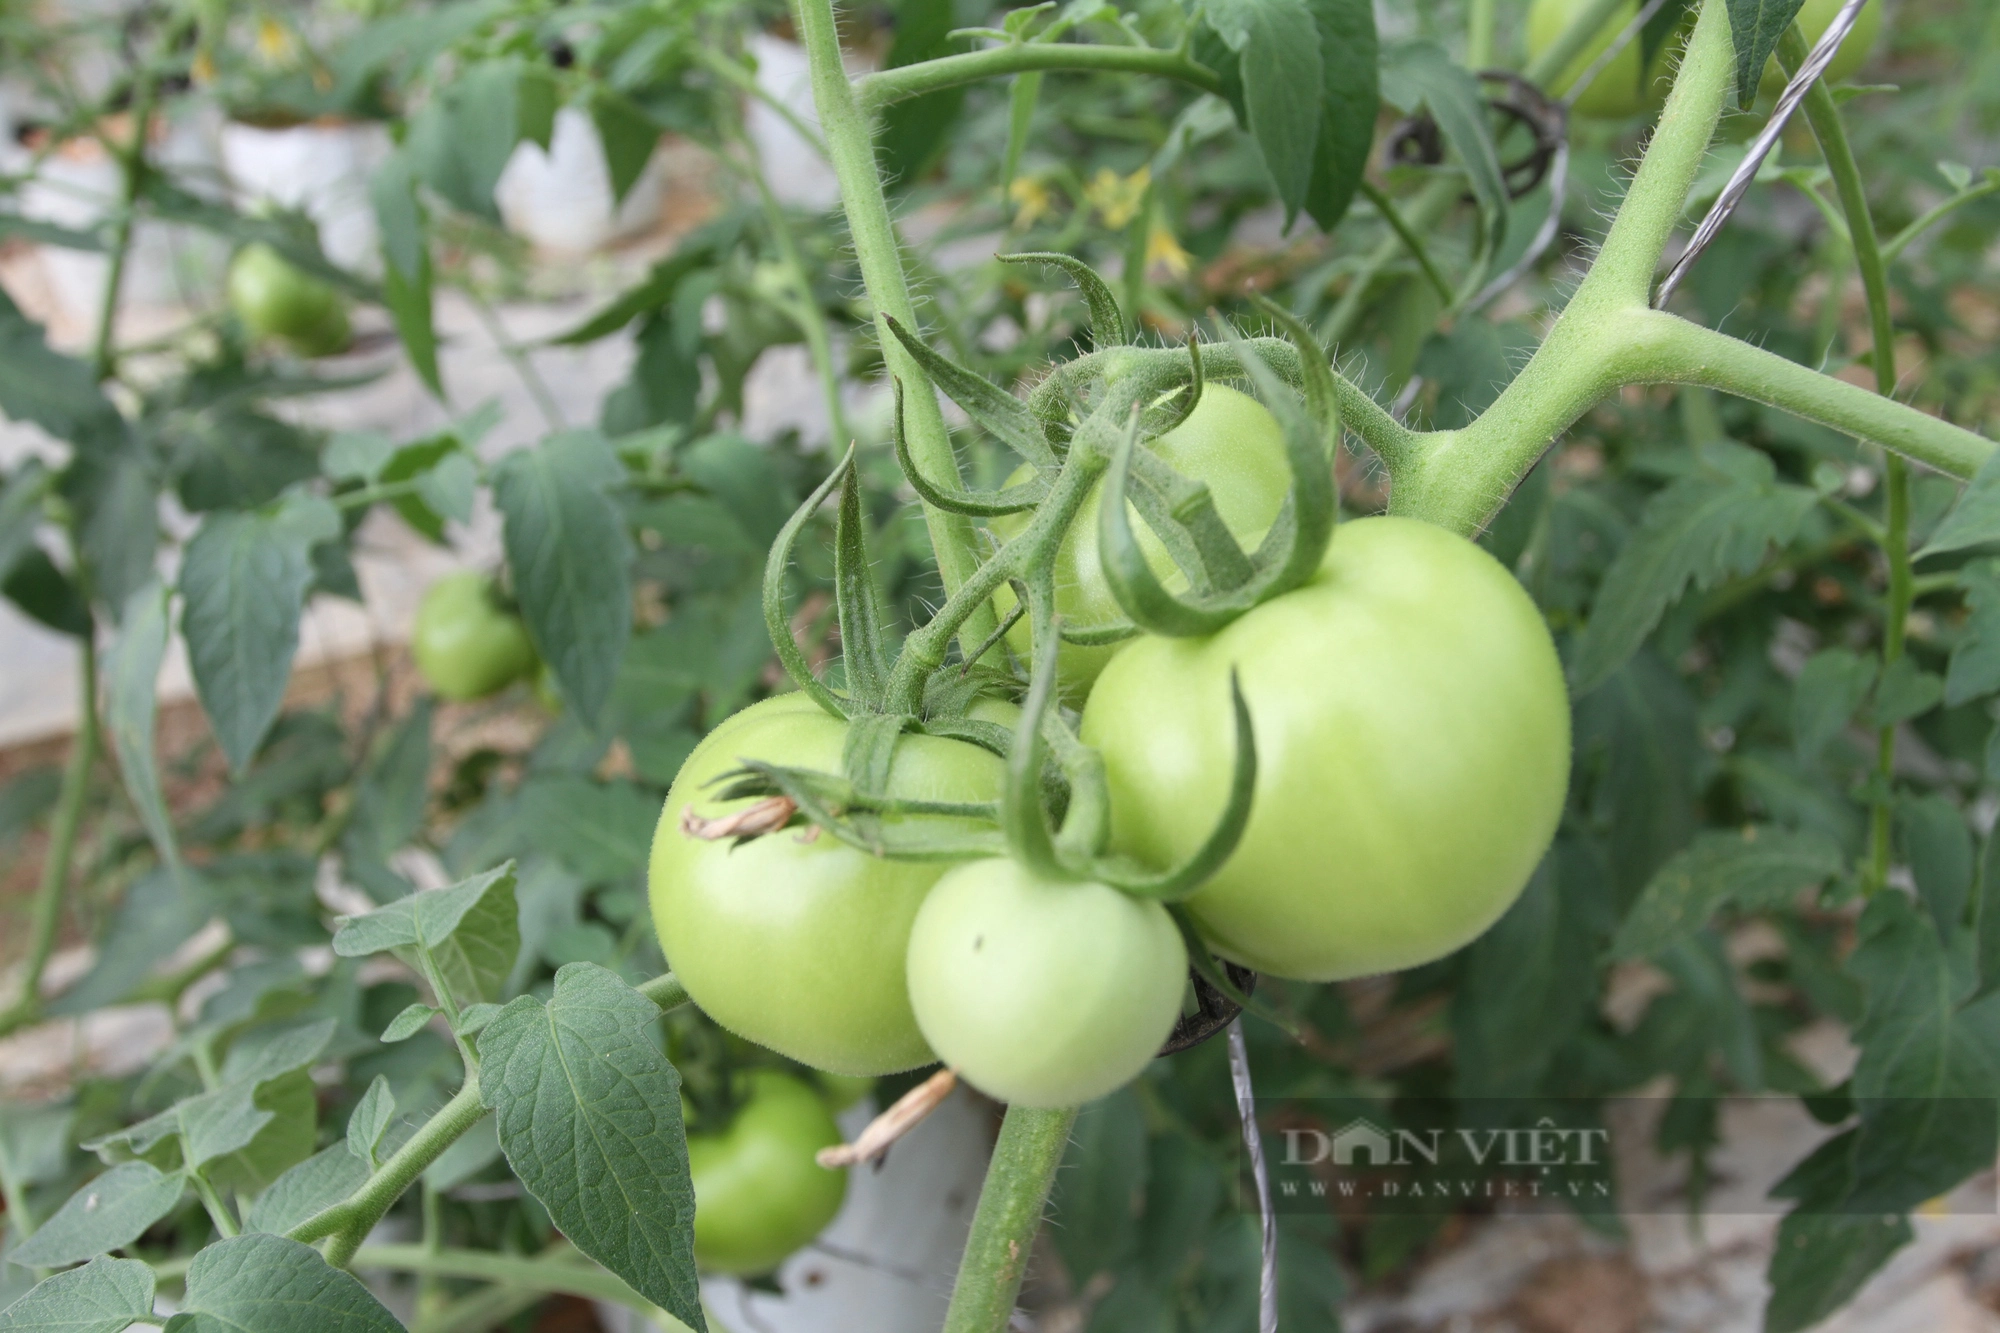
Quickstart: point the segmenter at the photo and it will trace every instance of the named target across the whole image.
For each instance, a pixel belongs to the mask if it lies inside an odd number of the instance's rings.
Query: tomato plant
[[[443,576],[430,586],[419,605],[411,639],[412,654],[427,683],[442,697],[461,701],[485,698],[520,678],[537,672],[538,661],[521,618],[499,602],[499,592],[488,578],[470,571]]]
[[[1248,828],[1231,859],[1187,903],[1205,936],[1223,955],[1272,975],[1319,981],[1405,969],[1443,957],[1478,936],[1511,905],[1545,852],[1563,808],[1570,763],[1569,707],[1561,667],[1539,611],[1507,570],[1464,538],[1412,520],[1375,517],[1341,528],[1315,581],[1265,604],[1209,639],[1146,638],[1120,655],[1093,691],[1079,734],[1103,754],[1112,797],[1112,844],[1161,865],[1191,855],[1224,801],[1232,739],[1225,707],[1231,670],[1239,671],[1259,741],[1258,795]]]
[[[693,1225],[695,1260],[707,1271],[744,1275],[765,1274],[819,1233],[839,1210],[847,1188],[844,1174],[818,1165],[814,1154],[841,1141],[840,1133],[818,1092],[797,1079],[771,1069],[752,1074],[749,1089],[730,1123],[717,1133],[691,1132],[686,1139],[690,1174],[697,1203]]]
[[[1510,1209],[1282,1195],[1273,1129],[1624,1124],[1613,1098],[1671,1090],[1652,1142],[1699,1213],[1718,1164],[1772,1216],[1719,1263],[1769,1250],[1759,1300],[1717,1318],[1792,1333],[1830,1317],[1999,1151],[2000,1010],[1995,468],[1994,25],[1980,6],[1876,0],[1823,73],[1801,73],[1841,6],[1825,2],[1129,0],[1113,5],[697,0],[209,4],[3,11],[0,544],[8,736],[59,713],[69,734],[0,751],[0,1037],[0,1327],[269,1323],[428,1333],[526,1325],[571,1297],[701,1329],[768,1305],[799,1312],[851,1277],[951,1293],[948,1333],[1046,1327],[1331,1328],[1353,1290],[1387,1309],[1464,1236],[1515,1224]],[[1831,1137],[1754,1180],[1725,1107],[1732,1096],[1797,1099]],[[857,1217],[936,1218],[791,1264],[851,1189]],[[969,1221],[929,1165],[945,1147],[989,1163]],[[872,1086],[881,1115],[841,1145],[829,1107]],[[1658,1265],[1634,1226],[1633,1309]]]

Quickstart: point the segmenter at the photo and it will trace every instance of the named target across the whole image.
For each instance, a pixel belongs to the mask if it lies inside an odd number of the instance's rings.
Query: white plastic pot
[[[393,148],[386,129],[379,124],[327,121],[270,129],[231,121],[220,133],[221,161],[240,208],[266,203],[303,212],[316,223],[323,252],[337,265],[362,272],[378,269],[377,229],[369,194],[370,176]]]
[[[495,201],[507,229],[545,251],[580,254],[651,228],[659,219],[666,190],[657,157],[643,169],[621,203],[614,203],[608,165],[596,127],[585,111],[567,105],[557,111],[548,151],[529,141],[518,144],[496,186]]]

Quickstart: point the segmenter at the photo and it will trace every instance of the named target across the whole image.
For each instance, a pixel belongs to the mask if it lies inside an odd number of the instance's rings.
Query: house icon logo
[[[1336,1166],[1382,1166],[1395,1164],[1396,1156],[1391,1138],[1386,1131],[1364,1118],[1356,1118],[1332,1135],[1331,1157]]]

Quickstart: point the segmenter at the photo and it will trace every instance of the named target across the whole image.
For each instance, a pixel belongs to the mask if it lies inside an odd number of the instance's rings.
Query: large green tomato
[[[1160,1049],[1179,1016],[1187,975],[1186,949],[1171,918],[1159,903],[1132,897],[1097,882],[1050,882],[1010,859],[990,859],[962,865],[941,879],[919,911],[908,941],[908,986],[918,1021],[939,1057],[980,1090],[1002,1101],[1032,1107],[1074,1106],[1107,1094],[1133,1079]]]
[[[726,1029],[814,1068],[849,1075],[876,1075],[912,1068],[933,1059],[910,1007],[902,970],[910,927],[925,896],[946,868],[943,864],[877,858],[823,834],[807,842],[797,829],[770,834],[740,845],[691,837],[681,830],[682,811],[693,804],[700,815],[716,818],[748,803],[716,801],[707,784],[746,758],[840,773],[846,726],[799,693],[760,701],[723,722],[690,755],[670,790],[653,840],[649,879],[653,918],[666,958],[697,1004]],[[899,744],[888,787],[892,796],[963,802],[996,800],[1003,784],[1003,761],[967,743],[909,734]]]
[[[1341,525],[1313,583],[1261,605],[1210,638],[1139,640],[1107,667],[1085,709],[1080,734],[1103,755],[1110,784],[1113,846],[1160,866],[1184,860],[1207,837],[1224,804],[1234,753],[1229,673],[1237,669],[1252,718],[1259,764],[1252,814],[1242,840],[1221,871],[1187,902],[1205,936],[1223,955],[1263,972],[1295,979],[1329,980],[1407,968],[1441,957],[1478,936],[1515,900],[1551,840],[1564,802],[1570,761],[1569,712],[1561,666],[1539,611],[1509,572],[1473,543],[1437,527],[1406,518],[1378,517]]]
[[[240,249],[229,267],[226,284],[230,307],[253,337],[282,339],[304,356],[324,356],[343,350],[351,339],[351,330],[344,302],[333,286],[298,269],[267,244],[253,243]]]
[[[439,578],[425,591],[416,615],[411,648],[420,672],[437,695],[462,702],[488,696],[535,670],[538,658],[521,618],[500,604],[490,579],[473,571],[458,571]]]
[[[765,1273],[821,1232],[839,1210],[846,1188],[846,1173],[817,1165],[817,1151],[843,1139],[820,1093],[792,1077],[770,1069],[752,1072],[750,1094],[727,1130],[719,1134],[689,1134],[687,1148],[696,1204],[693,1232],[696,1263],[705,1271],[744,1276]]]
[[[1257,540],[1276,518],[1291,481],[1282,429],[1274,416],[1257,399],[1226,385],[1209,383],[1187,421],[1151,442],[1151,447],[1185,477],[1208,484],[1221,518],[1241,542]],[[1099,543],[1100,480],[1058,549],[1055,566],[1056,610],[1071,628],[1086,629],[1115,624],[1126,619],[1103,575]],[[1093,647],[1066,643],[1059,651],[1059,673],[1067,693],[1080,698],[1121,645]],[[1134,510],[1133,529],[1152,569],[1163,578],[1180,577],[1165,548]],[[1004,540],[1019,534],[1033,515],[1023,514],[994,519],[992,529]],[[1032,660],[1032,634],[1025,620],[1010,632],[1009,641],[1024,660]],[[1004,589],[995,598],[1003,616],[1015,604],[1011,590]],[[1025,466],[1010,477],[1010,484],[1026,480],[1030,473]]]

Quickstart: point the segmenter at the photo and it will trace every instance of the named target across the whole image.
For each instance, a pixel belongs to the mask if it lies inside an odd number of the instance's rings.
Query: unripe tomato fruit
[[[684,808],[712,818],[744,808],[749,801],[719,802],[706,785],[747,758],[839,774],[847,726],[797,692],[761,701],[727,719],[696,747],[673,782],[653,840],[649,873],[652,914],[666,959],[698,1005],[725,1029],[819,1070],[864,1077],[909,1069],[933,1059],[912,1011],[902,972],[911,923],[945,864],[876,858],[823,833],[807,842],[801,829],[783,830],[742,844],[691,837],[680,828]],[[891,796],[963,802],[996,800],[1003,784],[1003,761],[978,747],[938,737],[909,734],[899,743],[888,786]]]
[[[704,1271],[744,1276],[766,1273],[822,1231],[839,1210],[846,1189],[846,1173],[818,1166],[814,1154],[843,1140],[839,1130],[819,1093],[799,1080],[774,1070],[759,1070],[749,1074],[750,1094],[727,1129],[719,1134],[688,1134],[687,1146],[696,1206],[693,1228],[696,1263]]]
[[[333,286],[298,269],[267,244],[253,243],[242,248],[232,260],[225,284],[230,307],[252,337],[281,339],[305,357],[325,356],[343,350],[351,339],[351,330],[344,302]]]
[[[1883,20],[1882,0],[1870,0],[1859,13],[1854,25],[1821,78],[1828,84],[1844,81],[1857,73],[1871,54],[1879,36]],[[1809,49],[1817,43],[1843,6],[1845,0],[1806,0],[1795,19]],[[1760,82],[1760,93],[1775,97],[1788,82],[1782,67],[1774,56],[1767,64]]]
[[[1210,383],[1186,422],[1151,442],[1151,447],[1185,477],[1209,485],[1218,512],[1239,542],[1254,543],[1275,520],[1291,482],[1282,429],[1275,417],[1256,399],[1227,385]],[[1111,625],[1126,619],[1103,574],[1098,541],[1103,481],[1098,482],[1059,547],[1054,568],[1057,611],[1070,628],[1085,629]],[[1065,643],[1059,650],[1058,668],[1064,691],[1079,699],[1122,645],[1090,646]],[[1162,579],[1182,580],[1166,549],[1134,509],[1132,528],[1152,568]],[[1026,528],[1032,513],[994,518],[992,528],[1005,541]],[[1024,660],[1032,660],[1032,632],[1025,619],[1009,633],[1009,642]],[[1003,616],[1015,605],[1012,589],[1001,589],[994,602]],[[1009,479],[1011,485],[1026,480],[1032,471],[1024,466]]]
[[[1570,761],[1569,709],[1560,664],[1540,612],[1510,573],[1476,545],[1440,528],[1397,516],[1342,524],[1314,581],[1252,610],[1211,638],[1143,638],[1118,656],[1101,677],[1084,711],[1080,735],[1103,755],[1110,787],[1113,846],[1160,867],[1182,861],[1205,839],[1223,807],[1234,755],[1229,673],[1238,670],[1256,737],[1259,765],[1252,815],[1236,852],[1188,903],[1206,939],[1223,955],[1264,973],[1305,980],[1331,980],[1407,968],[1441,957],[1481,934],[1514,901],[1550,842],[1564,802]]]
[[[1179,1016],[1187,975],[1187,956],[1177,928],[1161,904],[1133,897],[1099,883],[1049,881],[1010,859],[997,858],[960,865],[942,878],[922,905],[908,939],[908,986],[918,1022],[938,1057],[981,1091],[1002,1101],[1030,1107],[1072,1106],[1103,1096],[1132,1080],[1157,1053]]]
[[[834,1112],[845,1111],[872,1094],[876,1081],[874,1077],[842,1075],[819,1070],[816,1075],[822,1096]]]
[[[428,587],[418,607],[411,646],[419,671],[436,694],[456,702],[485,698],[535,670],[539,661],[522,619],[500,603],[490,579],[476,572],[460,571],[441,576]]]

